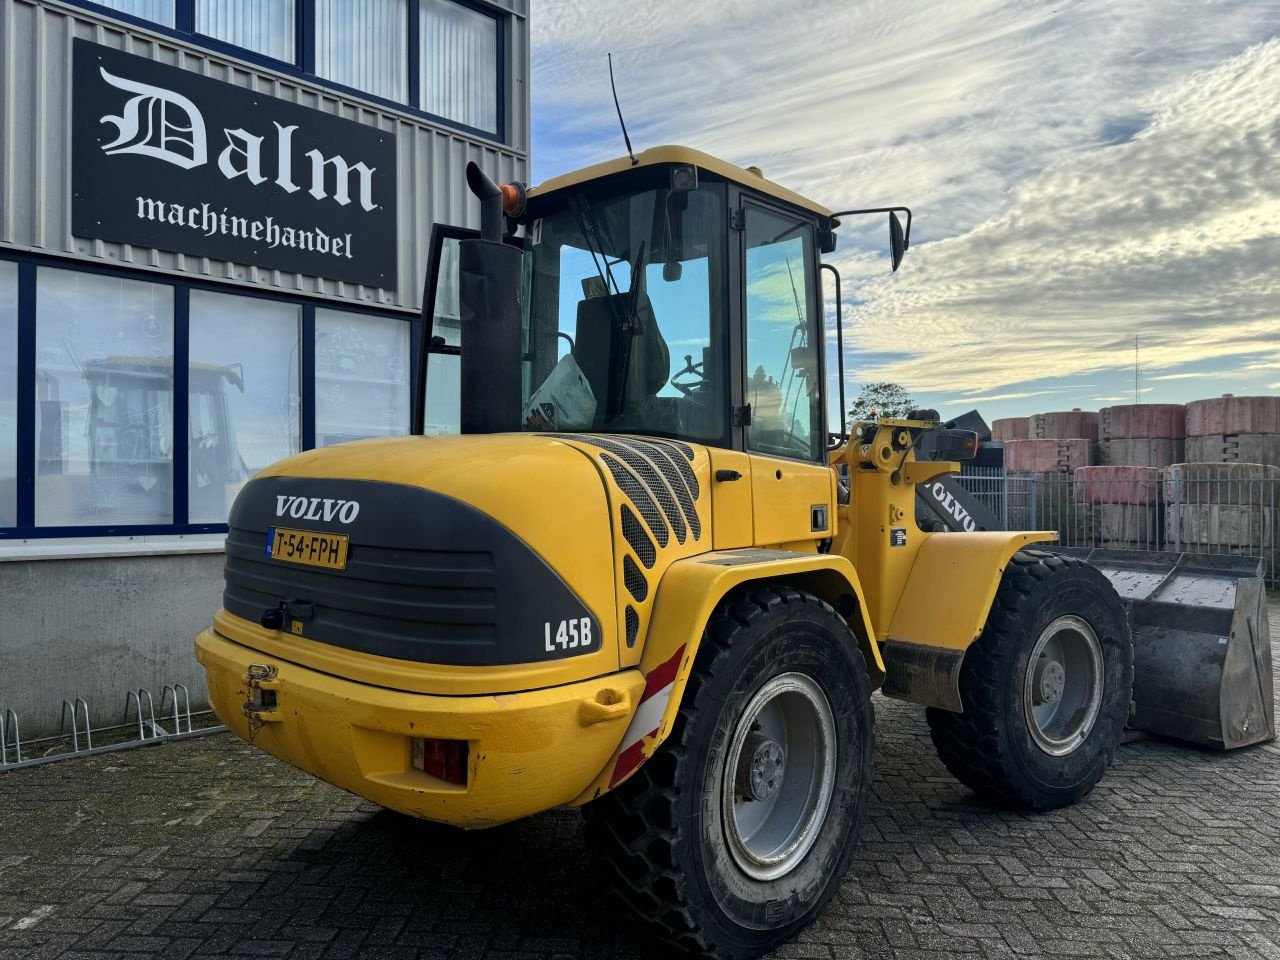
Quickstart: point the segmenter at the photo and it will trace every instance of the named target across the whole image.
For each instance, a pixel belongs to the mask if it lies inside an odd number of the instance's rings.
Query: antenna
[[[1134,401],[1135,405],[1140,403],[1141,381],[1140,352],[1139,336],[1135,335],[1134,340]]]
[[[637,165],[638,161],[635,155],[626,129],[617,95],[612,66],[611,52],[607,54],[608,59],[611,88],[615,106],[627,149],[633,166]]]

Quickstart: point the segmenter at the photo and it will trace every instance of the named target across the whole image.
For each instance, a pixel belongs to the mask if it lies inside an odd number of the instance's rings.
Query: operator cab
[[[512,431],[638,433],[807,461],[823,461],[826,444],[819,254],[834,248],[832,212],[749,171],[686,148],[660,147],[550,181],[529,193],[516,217],[507,216],[505,243],[520,250],[518,348],[511,348],[460,323],[463,377],[493,378],[495,392],[511,364],[520,362],[519,400],[482,428],[469,430],[464,402],[462,432]],[[448,246],[475,234],[444,227],[434,239],[428,279],[428,330],[440,335],[460,313],[457,263]],[[472,394],[492,398],[493,391],[479,389]]]

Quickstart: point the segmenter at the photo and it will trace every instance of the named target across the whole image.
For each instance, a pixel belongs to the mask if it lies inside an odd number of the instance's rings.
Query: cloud
[[[1193,379],[1219,379],[1233,375],[1237,371],[1227,370],[1213,370],[1211,371],[1193,371],[1170,374],[1154,375],[1143,374],[1144,379],[1155,381],[1171,381]]]
[[[1044,395],[1051,391],[1029,391],[1025,392],[1016,392],[997,394],[991,394],[983,396],[962,396],[946,401],[951,404],[960,405],[997,402],[1004,401],[1026,399]]]
[[[1280,154],[1280,45],[1274,0],[1213,0],[1199,5],[1093,0],[1054,5],[998,0],[922,0],[918,3],[721,0],[636,4],[613,0],[540,0],[533,14],[534,180],[622,153],[604,54],[612,49],[621,101],[635,147],[682,141],[743,165],[760,164],[770,177],[834,207],[908,203],[915,211],[912,248],[900,273],[887,276],[883,220],[843,225],[837,262],[845,279],[848,367],[858,380],[900,381],[918,394],[1000,396],[1028,392],[1027,381],[1086,376],[1092,389],[1119,394],[1138,334],[1145,368],[1167,370],[1193,359],[1221,359],[1223,368],[1270,360],[1280,370],[1280,212],[1273,158]]]
[[[1134,335],[1140,335],[1143,362],[1164,369],[1195,360],[1233,359],[1274,349],[1280,322],[1280,182],[1271,171],[1280,146],[1280,102],[1275,85],[1280,69],[1280,38],[1256,46],[1212,70],[1194,74],[1153,93],[1143,103],[1152,115],[1149,124],[1129,141],[1080,153],[1027,180],[1016,189],[1007,210],[962,234],[922,246],[908,272],[867,283],[848,327],[859,345],[881,352],[912,330],[904,359],[864,376],[894,376],[902,383],[956,389],[1046,377],[1131,368]]]

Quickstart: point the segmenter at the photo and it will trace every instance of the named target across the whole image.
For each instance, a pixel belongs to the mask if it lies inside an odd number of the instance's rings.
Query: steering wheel
[[[695,364],[692,360],[692,354],[684,357],[686,363],[685,367],[672,376],[669,382],[671,386],[681,392],[683,396],[688,396],[695,390],[705,384],[706,380],[704,373],[704,363],[701,361]],[[698,378],[694,380],[679,381],[679,378],[688,375]]]

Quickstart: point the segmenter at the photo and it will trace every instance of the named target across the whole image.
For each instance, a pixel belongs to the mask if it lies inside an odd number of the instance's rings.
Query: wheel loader
[[[487,828],[563,805],[582,807],[590,853],[619,898],[659,939],[694,956],[753,958],[796,935],[836,894],[852,858],[872,779],[873,691],[924,705],[940,759],[964,784],[993,801],[1032,811],[1074,804],[1099,781],[1114,755],[1131,706],[1133,647],[1122,601],[1106,577],[1086,561],[1041,550],[1053,532],[926,533],[914,522],[916,487],[960,468],[956,460],[916,461],[913,445],[937,420],[929,411],[828,432],[821,267],[843,216],[888,212],[893,269],[911,243],[909,210],[834,211],[748,170],[684,147],[659,147],[553,179],[535,189],[495,184],[473,163],[467,181],[480,202],[482,230],[450,246],[434,241],[424,297],[427,349],[437,299],[456,295],[461,334],[461,434],[367,440],[303,453],[271,466],[243,487],[229,517],[224,605],[195,643],[216,712],[239,736],[289,763],[394,811],[463,828]],[[939,432],[932,445],[950,458],[973,452],[972,434]],[[414,428],[422,430],[424,384],[418,384]]]

